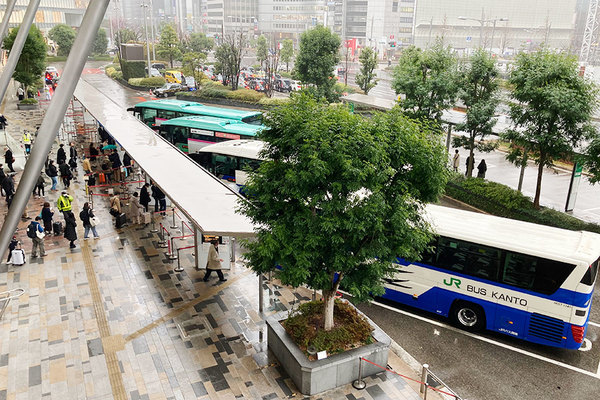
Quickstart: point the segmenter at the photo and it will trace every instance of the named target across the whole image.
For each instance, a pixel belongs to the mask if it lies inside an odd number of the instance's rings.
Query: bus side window
[[[436,265],[437,257],[437,247],[438,239],[434,238],[432,241],[423,252],[420,262],[426,264],[432,265]]]
[[[225,176],[231,177],[235,177],[236,162],[235,158],[222,155],[215,155],[214,157],[215,171],[215,175],[220,178],[222,178]]]
[[[503,283],[526,289],[532,289],[537,267],[537,257],[528,256],[516,253],[507,252],[501,281]]]
[[[142,111],[142,118],[143,122],[150,126],[155,123],[155,118],[157,115],[157,110],[153,109],[145,108]]]
[[[159,110],[158,113],[158,117],[164,119],[172,119],[176,117],[176,112],[163,110]]]
[[[500,266],[501,254],[500,250],[477,244],[471,244],[469,248],[469,253],[468,274],[473,276],[495,281],[498,279],[498,273]]]
[[[466,256],[464,246],[460,241],[441,237],[439,240],[437,255],[437,261],[434,265],[440,268],[458,272],[464,272],[466,265]]]

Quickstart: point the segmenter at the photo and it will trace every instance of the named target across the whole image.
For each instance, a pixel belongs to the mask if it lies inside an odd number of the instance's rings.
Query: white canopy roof
[[[158,135],[150,128],[126,111],[126,107],[117,104],[90,84],[80,79],[74,95],[94,118],[99,121],[115,140],[128,152],[131,157],[152,179],[155,183],[202,233],[227,236],[250,236],[254,234],[253,225],[249,219],[235,211],[240,195],[230,189],[218,179],[199,166],[171,144]]]

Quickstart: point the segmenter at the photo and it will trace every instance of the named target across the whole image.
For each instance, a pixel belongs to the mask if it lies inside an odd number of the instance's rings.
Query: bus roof
[[[231,140],[227,141],[221,142],[206,146],[198,150],[199,153],[213,153],[222,155],[239,157],[251,159],[259,159],[258,153],[263,150],[265,143],[259,140]]]
[[[201,103],[171,99],[165,99],[161,100],[151,100],[136,104],[134,108],[150,108],[170,111],[183,112],[193,114],[210,116],[238,120],[242,120],[247,118],[260,116],[263,113],[256,111],[248,111],[226,108],[207,106]]]
[[[433,228],[438,234],[503,249],[537,256],[573,264],[583,264],[590,265],[600,257],[600,235],[591,232],[566,230],[558,228],[468,211],[434,205],[427,205],[427,211]]]
[[[262,126],[243,123],[238,120],[228,119],[207,116],[195,115],[193,116],[189,116],[170,119],[162,122],[161,126],[180,126],[192,128],[216,131],[241,135],[254,136],[265,127]]]

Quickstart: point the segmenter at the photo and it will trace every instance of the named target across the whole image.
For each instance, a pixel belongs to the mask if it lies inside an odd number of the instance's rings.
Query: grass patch
[[[319,351],[326,350],[328,354],[334,354],[372,343],[373,339],[371,335],[373,329],[365,318],[350,304],[344,301],[335,300],[334,311],[334,328],[328,332],[323,329],[324,323],[324,303],[320,301],[307,302],[299,306],[298,311],[281,324],[297,346],[308,355],[307,347],[312,345]]]

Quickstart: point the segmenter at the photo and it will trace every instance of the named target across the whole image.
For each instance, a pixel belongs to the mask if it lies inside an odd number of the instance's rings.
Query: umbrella
[[[110,145],[106,145],[102,147],[102,150],[117,149],[117,146],[112,144],[108,144]]]

